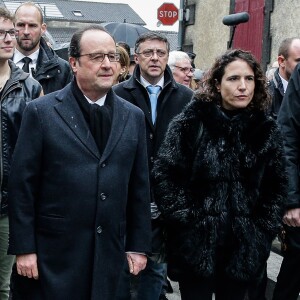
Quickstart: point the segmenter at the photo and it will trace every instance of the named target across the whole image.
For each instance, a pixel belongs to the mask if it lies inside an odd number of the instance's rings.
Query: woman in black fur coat
[[[241,50],[230,50],[218,58],[209,73],[204,92],[198,94],[182,113],[176,117],[170,125],[164,142],[158,155],[153,173],[155,184],[155,198],[166,223],[167,231],[168,274],[171,279],[179,282],[182,300],[202,300],[211,299],[214,290],[218,299],[242,300],[251,281],[264,266],[269,256],[272,241],[278,232],[283,214],[283,201],[286,196],[286,176],[281,135],[275,122],[265,114],[269,101],[265,78],[260,66],[251,53]]]

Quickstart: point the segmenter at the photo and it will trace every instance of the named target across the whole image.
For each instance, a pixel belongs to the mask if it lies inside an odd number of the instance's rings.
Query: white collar
[[[22,54],[19,50],[15,48],[13,61],[15,62],[13,63],[17,63],[21,62],[21,60],[26,56]],[[32,62],[30,63],[35,64],[37,63],[37,61],[40,49],[38,47],[38,49],[27,57],[31,58]]]
[[[140,76],[140,80],[142,85],[146,88],[147,86],[152,85],[152,84],[148,82],[145,78],[142,77],[144,76]],[[154,85],[156,86],[160,86],[161,88],[162,89],[164,85],[164,76],[162,76],[162,77],[159,81],[159,82]]]
[[[90,104],[96,104],[100,106],[103,106],[105,104],[106,96],[108,95],[105,95],[96,101],[94,101],[90,100],[87,96],[84,95],[84,96]]]
[[[288,81],[286,80],[278,73],[282,82],[284,91],[285,94],[288,85]]]

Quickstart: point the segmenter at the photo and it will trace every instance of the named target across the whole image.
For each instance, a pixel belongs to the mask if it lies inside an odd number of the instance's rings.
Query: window
[[[79,17],[83,17],[83,15],[81,11],[79,10],[74,10],[76,11],[72,11],[75,16]]]

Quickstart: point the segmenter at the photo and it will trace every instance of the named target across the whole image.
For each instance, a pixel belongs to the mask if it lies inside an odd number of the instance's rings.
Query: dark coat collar
[[[125,101],[119,97],[111,90],[107,93],[107,99],[113,102],[113,115],[110,135],[101,158],[95,142],[78,104],[71,91],[71,82],[55,96],[58,102],[55,106],[55,108],[60,116],[67,124],[80,141],[86,146],[93,155],[100,159],[100,163],[106,160],[117,143],[124,129],[130,112],[124,103]]]
[[[235,116],[233,118],[229,118],[215,102],[211,101],[211,99],[205,97],[198,99],[194,98],[187,106],[182,114],[177,118],[182,122],[197,122],[202,121],[205,127],[217,133],[227,132],[231,131],[233,127],[237,129],[245,130],[249,129],[251,130],[255,128],[261,124],[266,121],[266,116],[265,112],[254,109],[241,109],[239,113]]]

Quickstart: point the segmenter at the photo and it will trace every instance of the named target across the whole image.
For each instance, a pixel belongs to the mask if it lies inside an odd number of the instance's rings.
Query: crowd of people
[[[221,54],[206,73],[194,67],[195,54],[170,50],[170,43],[163,34],[153,31],[139,35],[132,54],[124,41],[117,41],[100,25],[88,25],[75,32],[70,41],[68,62],[59,57],[43,37],[47,28],[40,8],[32,2],[25,2],[18,7],[13,16],[5,7],[0,7],[0,96],[1,100],[0,219],[0,300],[158,300],[167,299],[170,279],[179,283],[181,300],[211,300],[214,293],[219,300],[265,300],[267,280],[267,262],[274,239],[280,235],[283,247],[283,260],[272,300],[297,300],[300,290],[300,182],[299,177],[300,139],[300,38],[286,38],[280,45],[276,66],[266,76],[260,64],[250,52],[239,49],[230,49]]]

